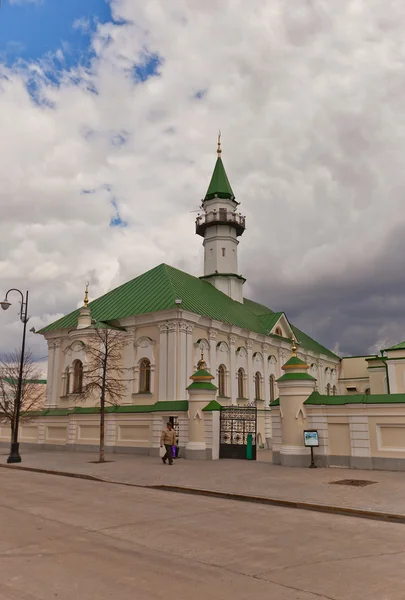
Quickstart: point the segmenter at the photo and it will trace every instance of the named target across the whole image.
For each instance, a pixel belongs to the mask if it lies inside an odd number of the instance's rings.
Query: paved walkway
[[[105,480],[145,486],[180,486],[215,492],[250,495],[299,503],[310,503],[322,506],[328,505],[343,508],[402,515],[405,523],[405,472],[366,471],[331,468],[317,469],[289,468],[276,466],[271,463],[271,453],[267,451],[260,451],[256,462],[236,460],[196,461],[176,460],[172,467],[163,465],[160,459],[143,456],[114,454],[107,457],[110,462],[103,464],[95,464],[98,455],[88,452],[72,452],[30,451],[22,450],[23,461],[19,467],[55,471],[99,477]],[[364,487],[353,487],[346,485],[336,485],[331,483],[343,479],[372,481],[373,483]],[[6,464],[7,453],[3,448],[0,454],[0,463]]]
[[[0,600],[189,600],[247,600],[404,600],[405,538],[403,525],[308,512],[201,497],[192,497],[142,488],[123,486],[1,468],[0,521]]]

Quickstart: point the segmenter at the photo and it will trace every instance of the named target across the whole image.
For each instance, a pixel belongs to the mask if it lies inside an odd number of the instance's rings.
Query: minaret
[[[221,156],[221,135],[219,132],[218,138],[217,159],[211,181],[202,204],[203,213],[196,218],[196,233],[204,238],[203,244],[204,248],[204,276],[200,279],[205,279],[218,289],[238,302],[243,302],[243,294],[242,287],[245,280],[238,272],[238,265],[237,248],[239,242],[237,238],[242,235],[245,229],[245,217],[236,211],[239,204],[236,200],[224,168]]]

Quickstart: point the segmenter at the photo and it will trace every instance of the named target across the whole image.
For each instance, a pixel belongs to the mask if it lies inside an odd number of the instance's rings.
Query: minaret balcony
[[[196,234],[197,234],[203,237],[206,229],[211,226],[224,225],[234,227],[238,236],[242,235],[246,227],[245,224],[245,216],[243,216],[239,213],[232,212],[225,209],[219,209],[199,215],[196,219]]]

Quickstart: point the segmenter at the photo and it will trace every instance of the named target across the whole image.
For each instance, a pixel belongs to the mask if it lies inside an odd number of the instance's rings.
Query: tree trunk
[[[103,395],[102,395],[100,407],[100,434],[99,457],[99,462],[101,463],[105,462],[105,449],[104,445],[105,431],[105,404]]]
[[[103,367],[102,384],[100,400],[100,437],[99,458],[99,462],[101,463],[105,462],[105,399],[106,378],[107,368],[107,351],[103,363]]]

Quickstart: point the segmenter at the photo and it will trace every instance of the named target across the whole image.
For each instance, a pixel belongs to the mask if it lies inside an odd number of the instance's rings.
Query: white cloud
[[[47,81],[46,70],[55,68],[51,61],[0,70],[0,201],[2,212],[0,227],[0,288],[30,288],[32,313],[42,322],[79,305],[87,278],[93,297],[163,261],[181,266],[195,274],[201,274],[202,248],[194,233],[193,214],[206,190],[215,160],[216,132],[220,126],[223,136],[223,158],[234,190],[249,221],[240,245],[240,264],[250,289],[281,310],[284,304],[302,317],[301,322],[321,336],[334,325],[328,309],[336,300],[331,291],[320,299],[319,283],[332,282],[327,288],[375,280],[377,267],[395,230],[404,226],[403,193],[405,186],[405,127],[403,117],[405,5],[394,0],[296,0],[207,2],[203,0],[112,0],[113,16],[120,24],[100,24],[92,42],[96,56],[91,69],[65,72],[58,87]],[[160,57],[159,76],[134,84],[133,69],[156,55]],[[19,332],[9,314],[0,316],[6,327],[0,342],[0,351],[19,344]],[[111,229],[109,224],[116,212],[111,200],[117,200],[120,215],[129,227]],[[24,86],[35,81],[40,104],[33,103]],[[311,290],[316,298],[320,319],[313,321]],[[330,343],[339,342],[342,331],[336,326]],[[394,269],[390,282],[401,276]]]

